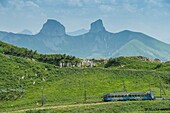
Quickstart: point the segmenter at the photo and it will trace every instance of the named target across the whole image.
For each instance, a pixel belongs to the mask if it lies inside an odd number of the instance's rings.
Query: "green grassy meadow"
[[[43,102],[43,106],[56,106],[77,104],[90,103],[99,103],[103,101],[102,96],[107,93],[117,92],[121,92],[125,91],[125,89],[129,92],[142,92],[153,91],[156,97],[160,97],[160,86],[163,89],[161,93],[164,98],[170,98],[170,63],[168,62],[163,63],[159,62],[155,62],[145,61],[139,59],[135,57],[122,57],[114,59],[109,60],[105,65],[100,65],[100,67],[65,67],[61,68],[55,65],[51,62],[52,58],[50,56],[50,63],[46,63],[40,62],[31,58],[19,56],[8,54],[0,53],[0,112],[8,112],[16,110],[34,108],[41,107]],[[39,111],[42,112],[78,112],[76,111],[85,112],[115,112],[120,111],[124,112],[137,111],[157,110],[165,108],[167,109],[169,105],[169,101],[133,101],[129,102],[123,102],[109,103],[108,105],[84,106],[76,108],[72,107],[73,108],[61,109],[47,110]],[[39,112],[38,110],[28,111],[29,112]]]
[[[41,106],[43,100],[45,106],[56,105],[62,105],[84,103],[91,103],[102,102],[102,97],[105,93],[118,92],[124,91],[123,85],[123,81],[125,82],[126,90],[129,92],[146,92],[151,90],[154,91],[156,97],[160,97],[160,82],[166,94],[162,93],[164,97],[170,97],[170,83],[169,85],[170,77],[170,72],[168,71],[147,70],[125,69],[101,68],[93,67],[95,68],[60,68],[53,65],[38,62],[16,57],[0,54],[0,59],[1,65],[0,63],[1,71],[0,69],[1,77],[1,89],[20,88],[24,89],[22,96],[18,96],[16,92],[2,93],[1,91],[1,97],[4,96],[0,102],[0,111],[7,111],[20,109],[27,108],[33,108]],[[7,95],[6,97],[3,95]]]
[[[94,106],[89,105],[77,107],[60,108],[56,108],[40,110],[29,110],[25,112],[27,113],[85,113],[83,112],[88,113],[144,113],[148,112],[157,113],[166,113],[170,112],[170,107],[169,109],[170,104],[169,101],[128,101],[124,102],[110,102],[106,104],[100,105],[92,105]]]

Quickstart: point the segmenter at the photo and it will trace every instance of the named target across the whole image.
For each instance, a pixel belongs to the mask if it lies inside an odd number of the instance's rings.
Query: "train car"
[[[115,93],[105,94],[103,98],[103,101],[107,102],[110,101],[121,101],[136,100],[154,100],[155,99],[154,94],[153,92],[145,92],[147,93],[143,92],[134,92],[130,93],[124,92],[118,92],[120,93]]]

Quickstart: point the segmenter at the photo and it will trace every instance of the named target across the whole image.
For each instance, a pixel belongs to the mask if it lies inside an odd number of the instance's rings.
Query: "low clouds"
[[[34,7],[38,8],[39,7],[38,4],[37,4],[32,1],[18,0],[1,0],[0,3],[1,7],[5,8],[9,8],[20,9],[25,8]]]
[[[13,8],[15,10],[26,10],[24,9],[31,10],[35,10],[39,9],[39,6],[33,2],[32,1],[28,1],[16,0],[12,0],[7,2],[9,3],[8,7],[10,8]]]
[[[79,0],[69,0],[65,3],[69,3],[67,4],[75,7],[82,7],[83,5],[81,1]]]
[[[39,14],[43,13],[41,11],[41,9],[38,4],[34,3],[33,1],[17,0],[3,0],[0,2],[1,6],[0,5],[1,9],[1,12],[4,12],[10,16],[14,15],[12,14],[19,14],[23,15],[22,14],[26,16],[26,15],[33,14]],[[6,1],[7,2],[2,2],[2,1]],[[20,15],[16,15],[18,16]]]
[[[1,24],[0,30],[2,30],[16,32],[22,31],[24,29],[29,28],[27,29],[32,29],[36,28],[38,31],[38,28],[34,25],[41,24],[34,21],[36,21],[43,20],[41,19],[45,20],[46,16],[46,15],[42,10],[40,6],[34,2],[30,0],[0,0],[0,26]],[[35,26],[34,27],[34,28],[31,27]],[[6,2],[3,2],[4,1]]]
[[[101,11],[105,12],[109,12],[113,10],[114,8],[108,5],[100,5],[99,7]]]
[[[170,8],[170,4],[169,0],[1,0],[0,3],[0,7],[8,7],[19,10],[32,10],[30,11],[36,10],[43,11],[40,13],[43,13],[47,15],[47,17],[50,12],[54,13],[53,12],[52,10],[56,10],[56,12],[60,12],[59,11],[62,13],[65,12],[66,14],[69,13],[73,13],[74,11],[78,11],[75,13],[80,13],[83,11],[90,12],[88,13],[92,13],[99,12],[95,14],[93,14],[94,16],[104,12],[107,13],[113,12],[126,13],[135,13],[148,14],[152,14],[154,11],[154,14],[159,13],[157,14],[164,13],[169,13]]]

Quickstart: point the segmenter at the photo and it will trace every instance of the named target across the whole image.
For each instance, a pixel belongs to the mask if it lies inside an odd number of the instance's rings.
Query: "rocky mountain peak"
[[[44,34],[50,36],[60,36],[65,35],[65,28],[61,23],[57,21],[52,19],[48,19],[46,23],[45,23],[40,31],[41,34]]]
[[[98,20],[92,23],[91,25],[90,32],[97,33],[103,31],[105,31],[105,26],[104,28],[103,23],[101,19],[98,19]]]

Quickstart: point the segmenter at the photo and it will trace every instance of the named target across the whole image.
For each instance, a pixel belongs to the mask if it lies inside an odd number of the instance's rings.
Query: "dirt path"
[[[37,110],[50,109],[58,109],[62,108],[75,107],[89,106],[103,105],[108,104],[114,104],[111,102],[102,102],[100,103],[95,103],[85,104],[81,104],[67,105],[53,106],[48,106],[33,108],[29,109],[25,109],[19,110],[8,112],[1,112],[4,113],[16,113],[25,112],[31,110]]]

